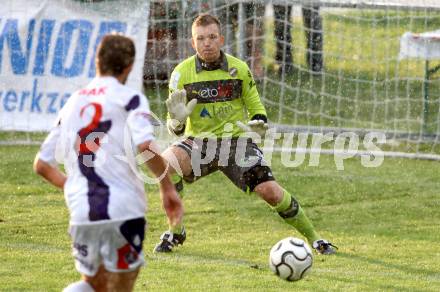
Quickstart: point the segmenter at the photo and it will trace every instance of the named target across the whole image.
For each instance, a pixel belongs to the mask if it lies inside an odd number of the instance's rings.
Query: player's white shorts
[[[73,250],[72,254],[75,259],[75,268],[82,274],[89,276],[94,276],[97,272],[100,265],[103,264],[106,270],[112,272],[128,272],[136,269],[144,264],[144,259],[142,251],[146,222],[144,218],[130,219],[132,220],[82,225],[71,225],[69,231],[73,244]]]

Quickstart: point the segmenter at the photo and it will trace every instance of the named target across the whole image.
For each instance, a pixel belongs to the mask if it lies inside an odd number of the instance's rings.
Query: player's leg
[[[71,284],[64,289],[63,292],[85,292],[100,291],[102,279],[101,273],[98,273],[101,260],[99,253],[99,240],[101,233],[100,224],[95,225],[70,225],[69,232],[72,242],[72,254],[75,260],[75,267],[82,276],[82,280]],[[90,279],[95,279],[92,284]]]
[[[94,291],[98,292],[103,291],[107,291],[107,273],[108,273],[105,269],[103,265],[100,265],[98,270],[96,274],[93,276],[86,275],[82,275],[82,277],[83,281],[87,283],[92,287],[93,287]]]
[[[187,180],[191,180],[192,169],[191,164],[191,156],[193,141],[187,138],[186,140],[176,143],[167,148],[162,154],[163,157],[169,164],[171,178],[177,190],[182,197],[183,195],[183,178],[186,178]]]
[[[315,230],[312,224],[305,214],[303,210],[296,199],[279,185],[276,181],[265,181],[267,182],[262,182],[255,186],[254,191],[274,209],[275,209],[286,222],[294,227],[312,243],[320,238],[319,234]]]
[[[134,286],[140,270],[140,268],[137,268],[136,270],[128,272],[119,273],[115,273],[107,272],[107,291],[116,291],[120,292],[129,291],[133,291]]]
[[[271,170],[265,163],[262,151],[253,143],[247,143],[245,151],[241,150],[239,141],[234,151],[231,151],[234,158],[226,168],[221,171],[236,185],[244,191],[249,192],[255,192],[273,208],[277,211],[280,216],[290,225],[296,229],[307,238],[307,239],[318,252],[327,254],[335,252],[330,243],[324,240],[322,240],[296,199],[276,182]],[[242,166],[239,161],[253,161],[255,162],[251,165]]]
[[[276,52],[275,59],[280,66],[279,71],[280,75],[284,73],[288,74],[292,73],[293,69],[292,46],[292,42],[291,31],[292,25],[291,14],[292,6],[287,3],[283,5],[273,5],[274,11],[274,19],[275,17],[274,26],[274,31],[276,42]]]
[[[72,283],[66,287],[64,288],[62,292],[94,292],[99,290],[95,290],[92,285],[83,278],[83,280]]]
[[[169,163],[170,171],[170,175],[173,182],[178,193],[183,197],[183,177],[191,176],[191,161],[190,157],[191,149],[191,143],[184,141],[182,141],[167,148],[162,154],[165,160]],[[178,226],[169,226],[169,230],[164,232],[161,236],[159,243],[155,247],[153,251],[156,252],[171,252],[174,246],[183,244],[186,238],[186,233],[183,225]]]
[[[170,170],[172,174],[176,173],[185,176],[191,175],[191,160],[189,154],[183,148],[176,146],[172,145],[165,150],[162,155],[170,164]]]
[[[323,39],[322,18],[319,12],[319,6],[313,6],[304,5],[302,8],[304,30],[306,37],[307,51],[306,58],[307,64],[309,68],[312,72],[321,72],[323,68],[323,55],[322,51],[323,47]]]
[[[82,275],[82,277],[83,281],[87,282],[89,285],[93,287],[94,291],[98,292],[103,291],[108,291],[107,287],[108,277],[109,272],[107,271],[103,265],[100,265],[98,271],[95,276]]]
[[[259,80],[264,77],[264,69],[262,64],[263,56],[264,39],[263,35],[264,31],[264,17],[265,5],[266,4],[262,3],[253,2],[251,3],[244,4],[244,6],[246,17],[245,30],[247,42],[246,40],[245,45],[245,58],[250,67],[254,77],[254,79]]]
[[[219,146],[217,140],[208,141],[189,138],[187,139],[176,143],[166,149],[162,154],[169,164],[171,176],[177,190],[182,197],[183,193],[183,180],[187,183],[191,183],[217,170],[217,161],[218,159],[217,150]]]
[[[180,195],[183,196],[183,181],[190,183],[217,170],[216,160],[205,163],[202,157],[207,158],[207,151],[216,151],[216,149],[208,149],[207,142],[199,141],[195,141],[192,139],[187,139],[173,145],[163,152],[163,156],[170,164],[172,172],[172,178],[176,188]],[[168,230],[163,233],[160,238],[160,242],[156,245],[153,251],[156,252],[171,252],[175,246],[182,245],[186,238],[186,231],[183,225],[179,226],[170,226]],[[194,170],[194,166],[199,167],[200,171],[199,175],[195,175]],[[193,157],[194,154],[196,158]]]
[[[136,218],[120,222],[110,222],[106,227],[102,234],[100,242],[100,253],[102,260],[102,264],[99,269],[97,274],[91,278],[86,276],[86,280],[93,285],[105,288],[101,291],[132,291],[140,269],[145,263],[142,250],[145,233],[146,222],[144,218]]]
[[[84,276],[84,280],[91,284],[91,286],[95,288],[95,291],[128,291],[132,291],[139,272],[140,271],[140,267],[132,271],[126,272],[116,273],[107,271],[104,266],[101,265],[99,270],[97,274],[93,277]]]
[[[110,272],[105,269],[102,264],[99,268],[97,273],[93,276],[82,275],[82,280],[77,282],[73,283],[64,289],[63,292],[84,292],[119,291],[123,292],[128,291],[132,291],[137,277],[139,272],[140,268],[137,268],[136,270],[124,273],[116,273]]]
[[[289,192],[284,189],[275,181],[265,181],[267,182],[262,182],[255,186],[254,191],[274,209],[284,220],[288,224],[292,226],[302,234],[317,251],[322,254],[331,254],[335,252],[332,244],[322,238],[316,231],[313,225],[298,202]]]
[[[71,284],[64,289],[63,292],[96,292],[119,291],[123,292],[128,291],[132,291],[137,277],[139,272],[140,268],[137,268],[136,270],[124,273],[113,273],[106,270],[102,264],[98,270],[98,271],[94,276],[82,275],[82,280]]]

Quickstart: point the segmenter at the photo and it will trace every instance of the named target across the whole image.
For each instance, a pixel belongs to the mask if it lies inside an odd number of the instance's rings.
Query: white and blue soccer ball
[[[313,258],[311,249],[307,243],[300,239],[292,237],[288,237],[277,242],[272,248],[270,252],[269,263],[270,269],[279,277],[288,281],[296,281],[301,279],[309,273],[310,273],[313,262]]]

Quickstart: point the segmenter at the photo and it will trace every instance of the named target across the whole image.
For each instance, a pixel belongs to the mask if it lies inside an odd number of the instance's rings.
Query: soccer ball
[[[278,241],[272,248],[270,252],[269,263],[270,269],[281,278],[290,281],[298,281],[311,271],[313,260],[312,252],[308,244],[299,238],[289,237]]]

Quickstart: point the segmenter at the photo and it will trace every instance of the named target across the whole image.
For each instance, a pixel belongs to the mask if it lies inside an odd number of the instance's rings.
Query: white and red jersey
[[[70,212],[70,224],[86,224],[106,220],[116,221],[144,217],[146,210],[146,202],[143,182],[139,177],[136,163],[133,158],[136,151],[136,146],[144,142],[154,140],[153,129],[149,118],[150,112],[148,102],[144,95],[137,91],[129,88],[120,83],[114,77],[96,77],[86,87],[74,93],[60,112],[57,124],[51,131],[41,147],[39,159],[52,164],[62,156],[67,176],[67,180],[64,187],[65,198]]]

